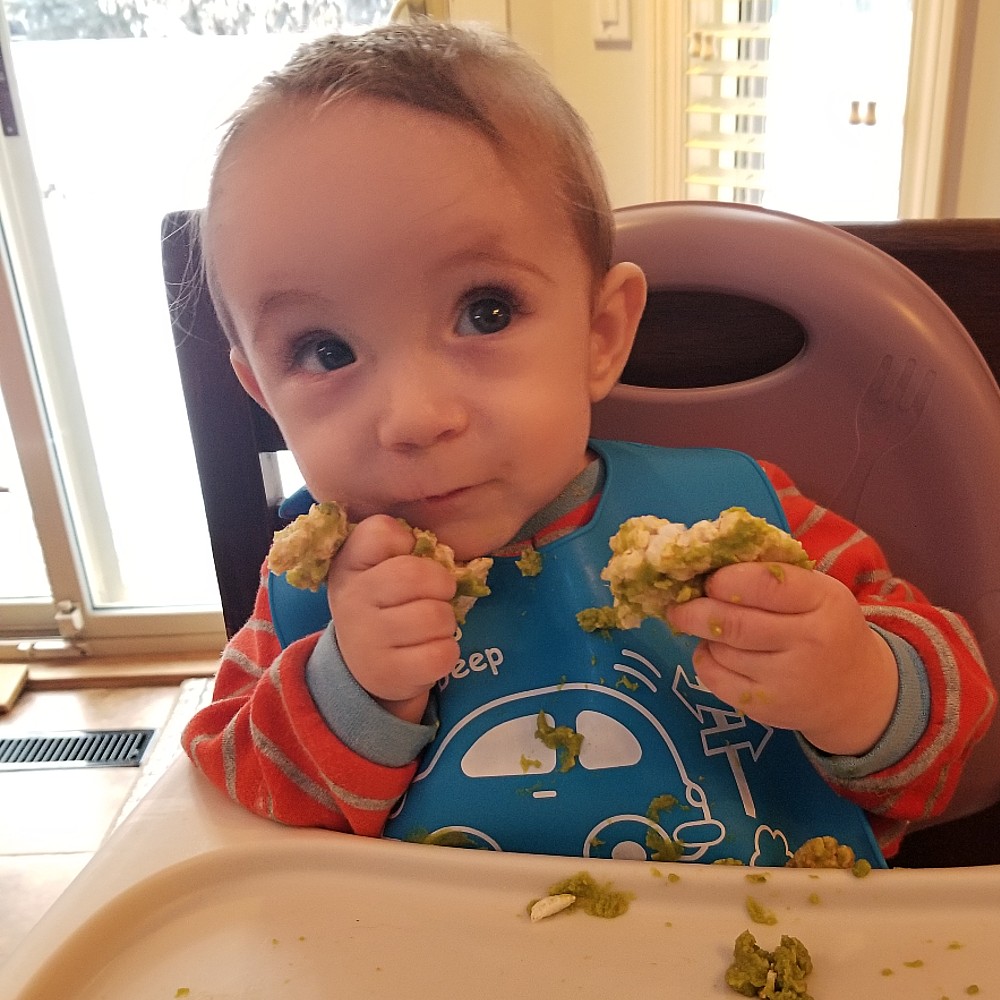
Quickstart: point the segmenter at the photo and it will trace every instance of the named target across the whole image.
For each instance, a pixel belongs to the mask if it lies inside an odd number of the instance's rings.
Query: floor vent
[[[0,771],[54,768],[99,767],[139,767],[156,731],[152,729],[115,729],[111,730],[81,730],[30,734],[0,738]]]

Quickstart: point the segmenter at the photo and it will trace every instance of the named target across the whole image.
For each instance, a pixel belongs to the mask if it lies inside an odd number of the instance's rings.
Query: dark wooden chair
[[[229,347],[209,295],[201,280],[202,261],[195,213],[183,211],[169,214],[162,223],[162,255],[164,276],[177,357],[205,508],[227,635],[231,636],[247,621],[252,610],[262,564],[275,530],[280,526],[277,511],[281,498],[275,456],[286,447],[280,432],[267,413],[244,392],[229,363]]]
[[[826,226],[742,206],[680,202],[619,211],[619,257],[638,261],[650,275],[651,295],[622,384],[595,412],[596,433],[658,442],[726,444],[784,464],[806,493],[853,518],[879,538],[897,569],[972,621],[995,675],[1000,671],[1000,571],[974,570],[975,583],[941,566],[955,530],[997,546],[989,512],[1000,494],[1000,392],[989,372],[1000,370],[1000,220],[941,220]],[[200,258],[191,213],[177,212],[163,220],[164,271],[178,355],[228,632],[236,631],[250,615],[261,563],[278,522],[274,454],[285,446],[275,425],[244,393],[228,365],[228,348],[200,276]],[[1000,863],[1000,726],[976,757],[950,815],[960,818],[910,833],[897,863],[916,867]],[[898,388],[904,410],[916,406],[918,420],[905,432],[863,431],[862,398],[888,400]],[[788,397],[780,384],[802,370],[834,379],[834,389],[807,382]],[[839,325],[851,328],[847,341],[866,339],[862,355],[832,338]],[[810,309],[810,282],[828,312],[818,319]],[[779,391],[770,404],[756,394],[771,387]],[[951,422],[942,422],[941,408],[955,410]],[[955,516],[955,495],[963,498],[962,514]],[[897,516],[885,518],[886,498]],[[895,494],[905,485],[912,502]],[[826,361],[816,365],[817,342]],[[916,334],[896,330],[908,324]]]

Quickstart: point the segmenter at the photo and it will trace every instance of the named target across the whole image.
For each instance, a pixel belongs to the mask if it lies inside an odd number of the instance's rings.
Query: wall
[[[968,58],[968,65],[958,67],[956,75],[956,119],[952,124],[952,158],[944,192],[943,214],[961,217],[1000,217],[1000,129],[998,119],[1000,104],[1000,4],[993,0],[980,0],[969,5],[970,34],[959,46],[959,54]]]
[[[545,66],[559,90],[587,121],[607,177],[610,197],[614,207],[651,201],[656,198],[657,142],[663,143],[663,135],[657,136],[654,106],[655,52],[658,9],[666,0],[631,0],[631,42],[618,45],[594,42],[593,33],[593,0],[449,0],[452,20],[482,22],[509,34]]]
[[[656,33],[673,29],[663,13],[679,0],[631,0],[632,42],[624,47],[597,46],[592,38],[592,0],[451,0],[453,18],[482,20],[508,32],[546,65],[558,87],[588,121],[608,177],[612,203],[618,206],[683,195],[664,186],[671,182],[662,160],[671,141],[671,120],[679,114],[663,82],[670,74],[656,72]],[[996,164],[1000,163],[1000,128],[996,127],[1000,96],[1000,0],[955,0],[960,18],[959,35],[947,142],[949,150],[941,184],[941,216],[1000,217],[1000,186]]]
[[[654,197],[655,146],[656,136],[654,113],[654,23],[657,4],[642,0],[631,4],[631,43],[623,44],[594,43],[591,0],[509,0],[510,35],[544,61],[557,86],[590,125],[599,155],[607,173],[612,204],[620,206],[648,201]]]
[[[656,13],[663,0],[631,0],[631,42],[618,44],[596,43],[593,36],[593,0],[451,0],[451,16],[456,20],[476,20],[508,32],[546,67],[558,88],[589,124],[607,176],[612,204],[619,206],[649,201],[656,197],[657,137],[654,104]]]

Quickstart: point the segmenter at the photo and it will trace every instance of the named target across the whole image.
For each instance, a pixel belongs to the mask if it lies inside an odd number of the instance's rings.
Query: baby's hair
[[[232,117],[216,158],[216,174],[231,145],[259,111],[283,100],[313,99],[318,107],[352,95],[416,107],[460,122],[482,134],[511,165],[540,163],[552,172],[554,193],[564,199],[570,221],[596,278],[602,278],[611,265],[614,226],[604,178],[586,123],[557,90],[541,66],[518,45],[501,34],[485,29],[420,19],[412,24],[383,26],[355,36],[333,35],[305,43],[284,67],[266,76]],[[209,260],[208,279],[213,282]]]

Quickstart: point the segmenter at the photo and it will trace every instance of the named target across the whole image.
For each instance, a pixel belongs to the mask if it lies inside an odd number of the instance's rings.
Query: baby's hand
[[[426,706],[429,689],[453,668],[459,655],[455,636],[455,614],[449,602],[456,592],[456,582],[448,570],[434,560],[411,555],[415,540],[412,531],[390,516],[376,515],[357,524],[331,565],[327,583],[329,605],[336,627],[337,641],[346,664],[359,684],[393,714],[410,721],[420,721]]]
[[[672,628],[704,639],[695,651],[694,664],[699,681],[721,699],[763,724],[797,730],[818,749],[835,754],[861,755],[880,739],[891,718],[897,697],[898,673],[892,651],[884,640],[869,628],[855,599],[846,586],[825,574],[797,567],[763,563],[746,563],[720,568],[707,582],[706,596],[672,607],[667,614]]]

